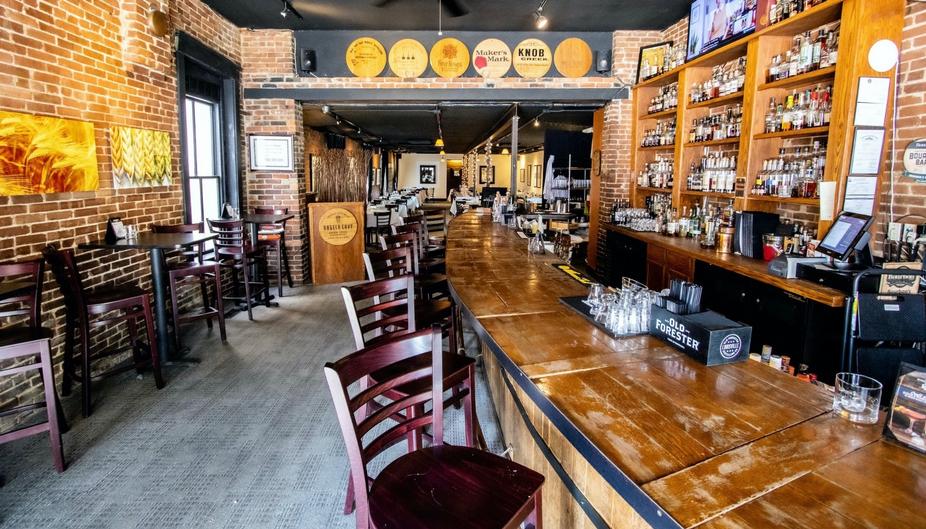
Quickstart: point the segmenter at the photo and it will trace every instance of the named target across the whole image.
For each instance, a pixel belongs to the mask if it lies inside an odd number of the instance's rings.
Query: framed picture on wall
[[[532,172],[532,186],[538,188],[542,187],[542,167],[540,164],[532,166],[533,171]]]
[[[254,171],[293,171],[293,136],[264,136],[252,135],[250,139],[250,169]]]
[[[661,72],[669,59],[668,53],[673,43],[672,41],[668,41],[640,48],[637,75],[637,83],[655,75],[653,72]]]
[[[485,166],[479,166],[479,184],[484,185],[491,185],[495,183],[495,175],[494,166],[489,167]]]
[[[526,184],[526,169],[524,168],[520,168],[519,173],[519,183],[522,184]]]
[[[432,185],[436,184],[437,180],[436,169],[436,165],[419,165],[419,180],[420,184]]]

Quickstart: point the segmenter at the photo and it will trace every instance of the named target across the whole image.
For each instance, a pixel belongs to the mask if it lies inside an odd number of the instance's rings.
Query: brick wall
[[[246,168],[245,191],[247,208],[252,210],[256,206],[286,208],[296,216],[286,223],[286,242],[291,272],[295,283],[303,283],[308,277],[308,248],[303,242],[306,237],[306,204],[305,195],[307,191],[304,164],[304,148],[302,104],[296,101],[279,99],[246,99],[243,103],[242,125],[246,135],[293,135],[294,159],[294,172],[256,172]],[[276,257],[271,255],[271,263]]]
[[[100,181],[99,191],[26,196],[0,197],[0,261],[19,260],[37,256],[45,245],[54,243],[66,248],[102,236],[106,218],[119,214],[126,222],[146,230],[151,223],[178,223],[182,217],[175,69],[170,37],[156,37],[150,32],[147,17],[154,8],[167,12],[173,29],[185,31],[234,60],[240,61],[239,30],[196,0],[123,0],[119,1],[87,0],[77,3],[61,0],[5,0],[0,8],[0,104],[0,109],[88,121],[94,123]],[[107,130],[112,124],[168,131],[172,137],[174,184],[162,187],[125,190],[113,190]],[[125,281],[139,281],[148,285],[148,255],[138,252],[82,252],[78,253],[86,287]],[[63,353],[63,311],[57,286],[48,273],[44,305],[44,325],[55,328],[54,355],[58,363]],[[17,377],[0,380],[0,407],[23,398],[39,383],[36,377]],[[112,332],[108,340],[117,341],[122,335]]]
[[[903,175],[902,161],[904,148],[913,140],[926,137],[926,3],[909,2],[906,9],[905,24],[902,38],[897,101],[896,142],[892,153],[888,151],[885,166],[889,171],[890,156],[894,155],[895,169],[893,175],[887,174],[883,180],[878,210],[879,216],[874,238],[879,248],[889,221],[905,215],[919,215],[903,222],[918,223],[926,222],[926,183],[917,183]],[[891,180],[894,184],[893,218],[891,214]]]

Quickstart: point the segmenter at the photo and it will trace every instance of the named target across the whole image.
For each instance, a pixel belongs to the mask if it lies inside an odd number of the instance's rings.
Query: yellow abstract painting
[[[0,111],[0,195],[23,195],[98,190],[99,181],[93,123],[12,112]]]
[[[149,187],[170,185],[172,181],[171,168],[171,146],[169,133],[160,131],[115,126],[110,128],[110,138],[114,187],[119,188]]]

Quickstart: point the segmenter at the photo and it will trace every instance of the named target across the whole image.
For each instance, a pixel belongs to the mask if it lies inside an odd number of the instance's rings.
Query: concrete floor
[[[241,313],[228,321],[229,344],[222,346],[217,333],[198,325],[185,334],[185,342],[202,364],[167,367],[167,386],[158,392],[150,375],[139,379],[132,373],[103,382],[96,391],[94,414],[88,419],[80,419],[78,395],[63,400],[72,428],[63,438],[68,469],[59,476],[52,467],[47,437],[37,437],[0,446],[0,473],[7,481],[0,491],[0,528],[28,529],[33,528],[268,528],[333,529],[354,527],[354,517],[341,514],[348,462],[322,371],[323,364],[354,350],[342,300],[337,287],[307,287],[290,290],[278,309],[256,308],[254,323]],[[502,451],[496,421],[482,378],[478,387],[478,414],[492,451]],[[448,443],[462,443],[462,412],[451,409],[447,416]],[[403,446],[398,446],[377,461],[378,468],[402,452]]]

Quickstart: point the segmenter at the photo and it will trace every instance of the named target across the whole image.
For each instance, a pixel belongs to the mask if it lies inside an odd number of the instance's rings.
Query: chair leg
[[[74,373],[73,360],[73,356],[75,348],[75,338],[76,328],[69,316],[66,316],[64,353],[62,362],[63,366],[62,396],[70,396],[72,390]]]
[[[216,303],[217,315],[221,339],[223,343],[227,342],[226,328],[225,323],[224,304],[222,292],[221,275],[221,268],[216,264],[215,269],[214,283],[216,294]]]
[[[242,271],[245,294],[245,298],[249,320],[253,321],[252,304],[250,285],[250,280],[248,276],[248,269],[249,264],[246,258],[242,263]]]
[[[285,269],[285,273],[287,281],[289,288],[293,288],[294,286],[288,257],[288,253],[287,248],[285,242],[285,233],[281,238],[281,250],[283,261],[283,265]]]
[[[283,296],[283,279],[282,256],[282,239],[277,242],[277,250],[276,255],[277,261],[276,265],[277,271],[278,295],[281,299]]]
[[[90,366],[90,347],[89,326],[87,322],[83,322],[81,328],[82,373],[81,372],[82,384],[82,413],[85,418],[89,417],[92,412],[91,379]]]
[[[525,521],[525,529],[542,529],[542,488],[534,494],[534,509]]]
[[[475,447],[475,421],[476,417],[475,402],[475,368],[471,364],[468,369],[467,380],[462,384],[467,391],[467,394],[463,400],[465,439],[466,447]]]
[[[141,350],[139,346],[137,327],[137,323],[134,318],[131,317],[126,320],[126,324],[128,328],[129,337],[132,349],[132,354],[136,369],[136,374],[142,374],[142,364],[144,361],[141,355]]]
[[[165,384],[163,379],[154,326],[154,320],[149,300],[147,295],[143,296],[144,304],[143,308],[148,340],[148,345],[150,352],[153,370],[157,389],[162,389]]]
[[[260,275],[262,282],[262,288],[264,296],[264,305],[270,308],[271,302],[269,272],[269,261],[265,255],[263,259],[258,262],[257,271]]]
[[[179,321],[180,314],[179,309],[177,286],[176,277],[173,273],[169,273],[169,286],[171,306],[172,316],[171,320],[174,339],[175,351],[180,351],[181,347],[179,331],[180,326]]]
[[[344,508],[343,512],[346,516],[350,514],[354,511],[355,503],[355,499],[352,475],[349,471],[347,488],[346,492]]]
[[[210,309],[210,299],[208,291],[208,284],[205,274],[198,275],[198,282],[199,282],[202,300],[204,310],[207,311]],[[212,330],[213,327],[213,323],[211,318],[206,319],[207,327]]]
[[[49,341],[40,341],[40,358],[42,366],[41,373],[43,380],[44,390],[49,428],[49,436],[54,466],[59,473],[65,471],[65,465],[59,420],[61,414],[55,388],[51,356],[49,348]]]

